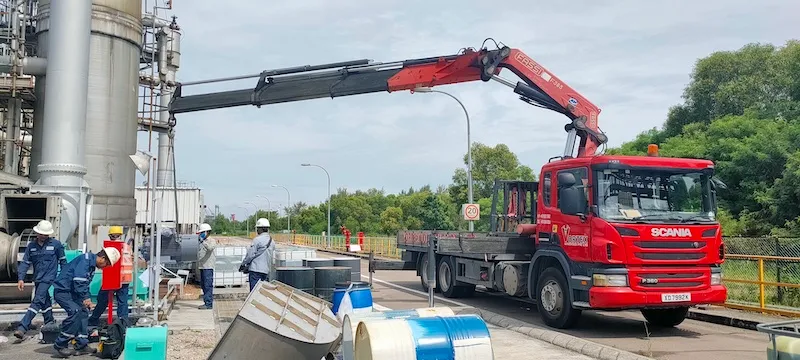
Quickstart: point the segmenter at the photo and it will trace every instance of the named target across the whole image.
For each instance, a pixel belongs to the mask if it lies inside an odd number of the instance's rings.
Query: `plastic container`
[[[367,312],[372,312],[373,308],[373,300],[370,287],[368,283],[358,282],[337,283],[334,291],[332,300],[333,304],[333,309],[334,314],[338,314],[338,310],[343,298],[348,289],[354,313]]]
[[[167,359],[167,348],[168,330],[166,326],[159,326],[157,327],[134,327],[126,329],[125,338],[124,356],[125,360],[142,360]]]
[[[448,359],[458,360],[494,359],[489,330],[484,321],[478,315],[459,315],[459,316],[374,320],[363,321],[358,325],[355,338],[355,360],[370,360],[374,359],[389,360]]]

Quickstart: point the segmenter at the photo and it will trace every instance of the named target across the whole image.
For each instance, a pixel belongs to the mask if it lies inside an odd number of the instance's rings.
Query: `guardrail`
[[[800,317],[800,256],[784,256],[768,255],[767,253],[786,255],[800,254],[800,239],[752,238],[725,238],[726,246],[729,252],[723,265],[723,281],[728,289],[728,298],[727,307],[744,310]],[[403,250],[396,247],[396,237],[366,236],[361,252],[374,251],[376,256],[394,259],[401,259]],[[273,233],[275,241],[325,249],[325,238],[320,235]],[[331,236],[331,250],[346,251],[344,236]],[[357,237],[351,236],[351,243],[358,244]]]
[[[393,259],[400,259],[404,250],[397,248],[396,243],[396,238],[392,237],[372,236],[365,236],[361,251],[367,253],[372,251],[376,256]],[[276,233],[271,236],[277,241],[283,243],[288,243],[325,249],[326,245],[325,237],[321,235],[295,234]],[[346,244],[346,240],[344,236],[331,236],[331,244],[329,249],[343,252],[347,251]],[[358,244],[358,240],[356,236],[351,236],[351,244]]]

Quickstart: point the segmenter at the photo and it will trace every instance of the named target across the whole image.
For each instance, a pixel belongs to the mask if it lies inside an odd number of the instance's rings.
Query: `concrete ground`
[[[687,320],[674,329],[646,329],[642,316],[636,311],[616,312],[586,312],[576,328],[561,332],[598,343],[662,360],[717,359],[745,360],[765,358],[767,336],[755,331],[691,320]],[[205,359],[218,339],[239,311],[241,300],[235,300],[244,289],[239,288],[219,289],[215,290],[215,308],[214,312],[195,310],[200,301],[180,301],[171,315],[170,360]],[[426,294],[422,293],[418,278],[413,271],[379,271],[374,276],[374,302],[392,309],[407,309],[427,306]],[[515,359],[546,359],[560,357],[567,359],[589,359],[583,356],[545,342],[534,340],[517,332],[490,325],[496,357],[506,354]],[[455,301],[437,296],[436,306],[471,307],[483,309],[528,323],[533,328],[548,328],[542,324],[533,304],[501,296],[479,292],[474,297]],[[19,344],[13,344],[10,322],[17,321],[21,315],[1,312],[14,307],[0,305],[0,336],[9,337],[9,342],[0,341],[0,359],[51,359],[51,345],[38,345],[35,330],[28,334],[33,337]],[[715,307],[698,310],[714,315],[760,322],[782,321],[786,319]],[[367,262],[362,260],[362,275],[367,279]],[[56,313],[57,320],[63,318],[62,314]],[[327,256],[324,252],[318,251],[318,256]]]
[[[216,344],[219,337],[213,311],[205,310],[198,310],[197,307],[202,304],[202,300],[178,300],[175,305],[169,319],[165,322],[170,331],[168,339],[168,360],[185,360],[206,359]],[[0,360],[37,360],[52,359],[54,353],[52,344],[39,344],[39,337],[40,333],[35,329],[28,332],[26,339],[19,341],[12,336],[8,326],[4,326],[4,331],[0,331],[0,335],[8,338],[9,342],[5,343],[0,342]],[[56,320],[60,321],[64,319],[64,314],[55,314]],[[95,359],[97,358],[87,355],[78,358]],[[120,359],[124,360],[125,356],[124,352]],[[14,321],[18,320],[18,316],[14,316]],[[5,314],[5,318],[11,317]],[[96,343],[90,345],[96,347]]]
[[[538,340],[522,334],[487,323],[490,333],[495,359],[536,360],[550,359],[577,360],[590,360],[591,358],[557,346]],[[395,310],[420,308],[427,307],[427,300],[421,297],[408,294],[377,283],[372,291],[374,303],[380,308]],[[225,295],[219,294],[229,299],[220,299],[215,301],[215,308],[216,316],[219,321],[219,328],[222,334],[234,319],[243,303],[243,298],[235,296],[239,288],[226,289]],[[245,297],[247,289],[242,289],[241,292]]]
[[[667,329],[647,328],[643,316],[637,311],[601,312],[585,311],[576,328],[558,331],[604,345],[661,360],[691,360],[702,359],[751,360],[765,357],[768,343],[768,335],[755,331],[688,319],[675,328]],[[470,306],[483,309],[528,323],[533,327],[537,327],[555,330],[544,325],[539,316],[535,304],[494,294],[479,291],[471,298],[449,300],[437,293],[437,303],[452,306]],[[399,307],[410,298],[427,296],[422,291],[419,278],[414,271],[378,271],[373,274],[374,284],[388,286],[409,295],[403,296],[391,295],[374,299],[386,307]],[[732,316],[739,316],[766,322],[782,321],[784,318],[762,315],[743,315],[741,311],[710,307],[703,311]],[[368,281],[368,261],[362,260],[362,280]],[[318,257],[337,257],[342,255],[336,254],[328,254],[318,250]]]

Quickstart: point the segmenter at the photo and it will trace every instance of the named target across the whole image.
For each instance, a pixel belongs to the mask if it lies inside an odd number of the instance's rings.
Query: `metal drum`
[[[479,359],[493,359],[494,355],[489,330],[484,321],[477,315],[443,316],[430,317],[379,319],[361,321],[357,327],[354,350],[355,360],[370,360],[374,359],[389,360],[444,359],[458,360]]]
[[[323,267],[331,267],[335,266],[333,259],[318,258],[308,258],[302,260],[302,266],[314,268]]]
[[[327,301],[332,301],[334,291],[337,283],[345,282],[351,277],[351,269],[348,267],[336,267],[330,266],[328,267],[319,267],[315,268],[315,295]]]
[[[315,272],[313,268],[305,267],[278,267],[276,270],[276,280],[280,282],[310,294],[314,294]]]
[[[346,266],[351,268],[351,276],[350,281],[357,282],[361,281],[361,263],[360,258],[346,257],[342,257],[333,259],[334,261],[334,266],[340,267],[341,266]]]

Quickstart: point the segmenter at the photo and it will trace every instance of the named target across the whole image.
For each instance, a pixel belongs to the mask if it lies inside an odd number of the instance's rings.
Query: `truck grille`
[[[635,258],[639,260],[643,263],[668,263],[685,262],[701,260],[708,256],[708,243],[705,241],[693,240],[655,241],[640,240],[633,242],[633,247],[631,250]]]
[[[710,268],[671,269],[669,268],[658,267],[656,268],[633,268],[629,270],[629,280],[632,289],[643,291],[652,290],[662,291],[671,290],[701,290],[707,288],[710,283]]]

